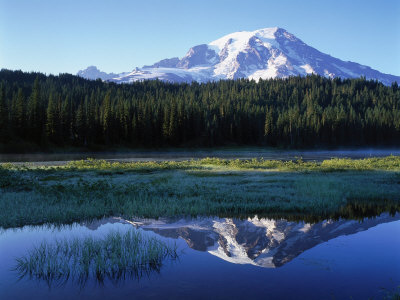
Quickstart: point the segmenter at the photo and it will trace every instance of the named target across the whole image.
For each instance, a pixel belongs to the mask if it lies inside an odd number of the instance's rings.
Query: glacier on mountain
[[[100,220],[91,223],[90,228],[94,230],[98,226],[110,222],[118,222],[127,223],[146,231],[151,231],[161,236],[176,239],[181,238],[185,240],[189,247],[195,250],[205,252],[224,260],[236,264],[249,264],[266,268],[275,268],[280,267],[291,261],[307,250],[335,238],[345,235],[355,234],[383,223],[395,221],[400,219],[400,215],[392,216],[386,213],[374,218],[367,218],[362,221],[341,219],[337,220],[327,220],[315,223],[289,221],[282,219],[268,219],[255,217],[244,219],[220,218],[207,217],[197,218],[133,219],[113,218]]]
[[[157,79],[170,82],[203,82],[230,79],[246,78],[254,80],[276,78],[286,78],[290,76],[304,76],[314,73],[329,78],[357,78],[363,76],[369,79],[381,81],[384,85],[389,85],[396,81],[400,83],[400,77],[379,72],[369,67],[352,62],[346,62],[323,53],[314,48],[309,46],[292,34],[281,28],[274,27],[251,31],[242,31],[229,34],[207,44],[198,45],[191,48],[183,58],[164,59],[150,66],[144,66],[122,74],[108,74],[93,68],[79,71],[78,75],[89,79],[101,78],[103,80],[120,83],[126,83],[145,80]]]

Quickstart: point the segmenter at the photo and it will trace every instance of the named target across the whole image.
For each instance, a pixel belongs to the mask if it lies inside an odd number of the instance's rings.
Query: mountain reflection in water
[[[282,219],[281,220],[250,218],[243,220],[228,218],[209,218],[155,219],[137,219],[127,220],[119,218],[110,218],[92,222],[85,225],[90,229],[94,230],[103,224],[116,222],[129,223],[136,227],[147,231],[151,231],[163,237],[184,239],[190,248],[199,251],[205,251],[226,261],[237,264],[250,264],[266,268],[280,267],[289,262],[304,252],[322,243],[340,236],[353,234],[366,230],[379,224],[400,220],[400,215],[391,216],[385,213],[374,218],[369,218],[362,221],[350,220],[327,220],[313,224],[304,222],[293,222]]]
[[[243,219],[221,218],[197,218],[163,219],[158,220],[109,218],[96,221],[57,226],[53,225],[29,226],[0,230],[0,299],[62,300],[75,299],[97,300],[102,299],[299,299],[383,299],[388,292],[396,291],[400,278],[400,239],[400,214],[391,215],[385,212],[376,217],[360,220],[340,219],[317,222],[297,221],[275,218],[251,218]],[[50,285],[33,274],[20,278],[15,270],[16,258],[31,254],[33,249],[45,241],[53,245],[55,241],[74,238],[102,240],[111,232],[125,233],[136,228],[145,237],[153,238],[177,246],[179,257],[175,259],[165,259],[155,272],[146,273],[141,269],[132,277],[122,269],[121,276],[105,276],[102,282],[92,276],[83,285],[65,276],[61,268],[62,283],[57,280]],[[132,247],[122,246],[122,252]],[[139,251],[143,247],[133,247]]]

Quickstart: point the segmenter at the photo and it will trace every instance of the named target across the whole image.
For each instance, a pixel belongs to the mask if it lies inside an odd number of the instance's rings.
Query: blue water
[[[203,219],[147,220],[135,220],[107,219],[89,224],[75,224],[58,228],[53,226],[27,226],[21,229],[0,230],[0,299],[173,299],[366,299],[370,298],[381,299],[400,284],[400,216],[391,217],[385,214],[373,219],[367,219],[362,222],[349,220],[327,221],[315,224],[296,223],[283,220],[242,220],[209,218]],[[63,285],[47,283],[33,278],[25,277],[18,281],[18,273],[11,270],[15,265],[15,258],[26,254],[33,247],[45,239],[50,241],[54,238],[92,235],[100,237],[112,230],[128,230],[133,226],[145,233],[177,244],[179,248],[179,260],[165,261],[159,273],[152,273],[137,279],[128,279],[117,282],[106,281],[103,287],[93,279],[82,287],[69,280]]]

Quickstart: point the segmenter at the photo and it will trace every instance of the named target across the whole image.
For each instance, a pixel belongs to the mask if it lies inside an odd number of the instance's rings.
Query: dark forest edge
[[[237,146],[257,146],[295,148],[372,146],[400,146],[400,89],[397,82],[388,87],[376,81],[370,81],[363,79],[328,79],[315,75],[282,79],[261,80],[257,82],[243,79],[205,83],[179,84],[167,83],[156,80],[121,85],[99,81],[92,81],[68,74],[61,74],[57,76],[6,70],[0,70],[0,152],[12,152],[59,151],[63,149],[85,149],[93,151],[146,148]]]

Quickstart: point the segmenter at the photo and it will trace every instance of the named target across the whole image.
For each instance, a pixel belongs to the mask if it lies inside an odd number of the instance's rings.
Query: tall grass
[[[298,171],[316,171],[369,170],[395,170],[400,171],[400,156],[395,156],[391,156],[360,159],[334,158],[320,162],[312,161],[305,162],[301,158],[294,161],[268,160],[253,158],[255,159],[232,159],[206,158],[197,160],[177,161],[170,161],[126,162],[111,162],[103,160],[99,160],[89,159],[69,162],[64,166],[58,167],[69,170],[73,169],[78,170],[123,170],[138,171],[149,170],[156,171],[161,170],[194,169],[204,169],[208,167],[220,167],[232,170],[255,170]]]
[[[359,160],[343,159],[333,159],[320,162],[249,160],[224,160],[210,158],[196,161],[113,163],[105,161],[89,160],[72,162],[64,166],[50,167],[3,165],[0,169],[0,226],[6,228],[32,224],[55,223],[68,223],[107,216],[140,217],[153,217],[187,215],[198,215],[228,217],[250,217],[255,215],[268,217],[281,216],[308,216],[324,218],[338,215],[363,217],[359,213],[389,209],[394,212],[400,209],[400,157],[390,156],[383,158],[371,158]]]
[[[177,259],[177,245],[170,245],[155,237],[150,237],[141,233],[139,230],[132,229],[124,233],[116,231],[110,232],[103,238],[98,239],[91,237],[63,239],[52,242],[44,241],[25,256],[16,259],[16,270],[21,278],[26,276],[47,282],[50,285],[54,283],[64,283],[70,280],[83,284],[92,278],[101,283],[107,279],[115,281],[129,277],[139,279],[144,275],[148,275],[153,272],[158,272],[166,259]]]

